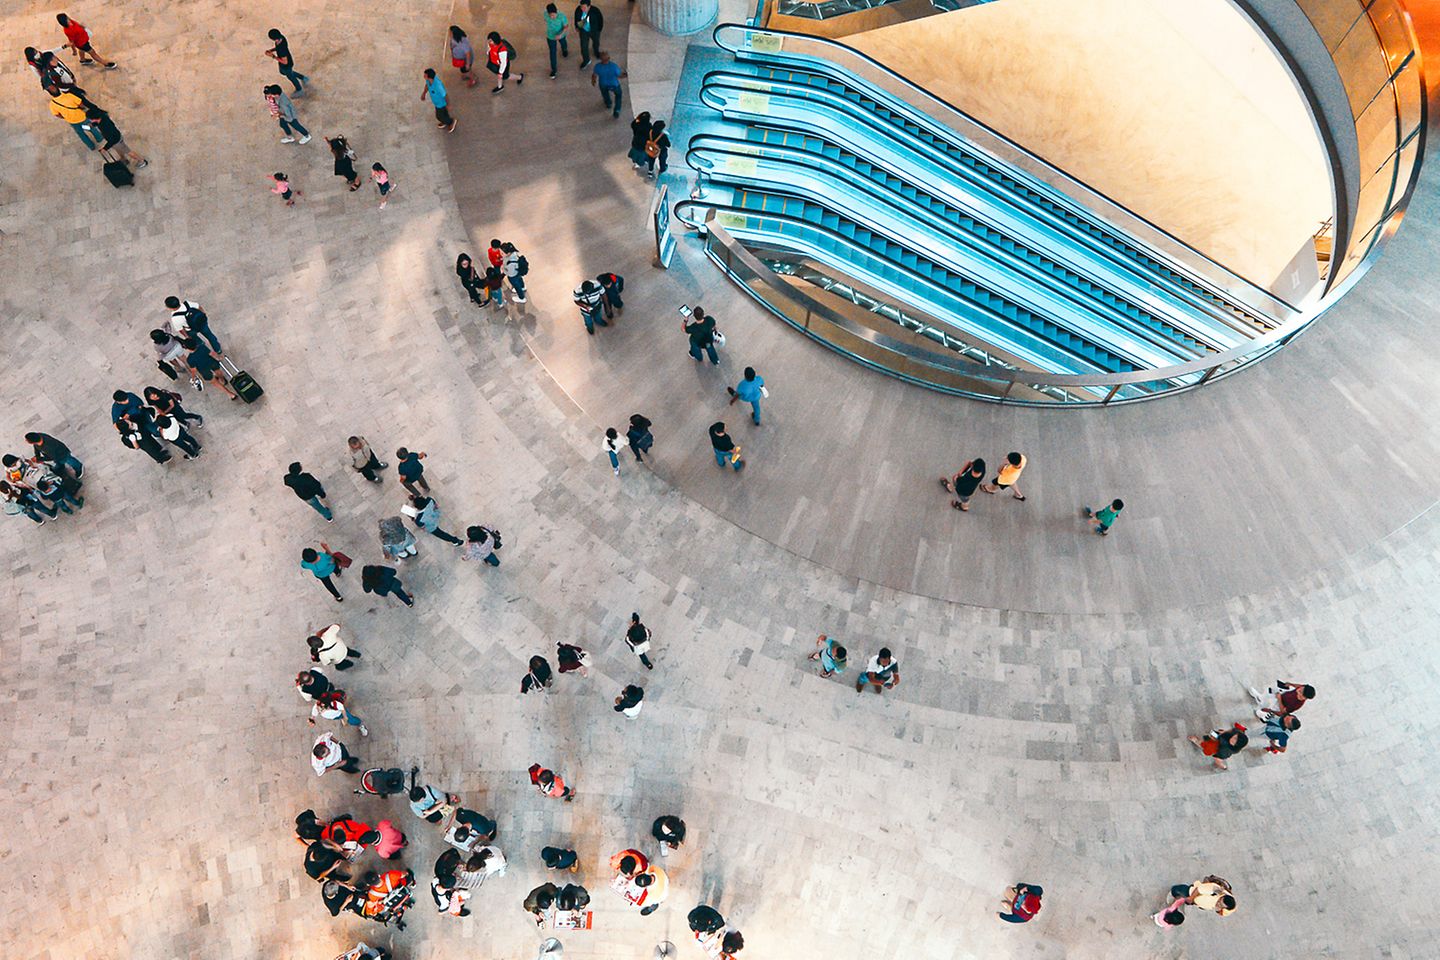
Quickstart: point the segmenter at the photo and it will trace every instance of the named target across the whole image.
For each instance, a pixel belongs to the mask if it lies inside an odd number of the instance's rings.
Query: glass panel
[[[1399,139],[1397,129],[1396,106],[1391,89],[1387,87],[1356,120],[1361,176],[1368,177],[1380,168],[1399,147]]]
[[[1336,0],[1299,0],[1299,5],[1326,44],[1327,49],[1333,52],[1355,23],[1363,14],[1363,6],[1356,0],[1349,2],[1336,2]]]
[[[1393,0],[1378,0],[1368,11],[1386,55],[1390,72],[1394,72],[1411,52],[1409,32],[1403,20],[1403,15]]]
[[[1354,26],[1333,55],[1337,69],[1347,89],[1353,115],[1358,116],[1386,83],[1391,72],[1387,61],[1378,49],[1375,33],[1367,19],[1363,19]]]
[[[1398,102],[1404,132],[1401,138],[1402,142],[1420,123],[1423,94],[1418,55],[1394,80],[1394,89]]]
[[[1420,144],[1420,137],[1416,136],[1401,152],[1397,170],[1397,181],[1396,195],[1392,200],[1392,204],[1401,199],[1402,193],[1408,186],[1414,170]]]

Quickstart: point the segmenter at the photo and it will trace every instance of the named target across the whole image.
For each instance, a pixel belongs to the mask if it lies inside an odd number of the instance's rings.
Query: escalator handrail
[[[810,204],[887,242],[963,281],[979,287],[1075,337],[1128,361],[1137,368],[1165,364],[1217,352],[1219,348],[1193,343],[1177,329],[1173,334],[1157,328],[1170,326],[1159,318],[1137,319],[1027,264],[1020,267],[1009,261],[1023,259],[1001,250],[990,250],[984,238],[966,237],[960,229],[949,231],[932,224],[868,187],[845,193],[865,198],[854,205],[847,200],[828,197],[823,184],[836,176],[820,168],[767,156],[760,159],[795,171],[793,180],[751,178],[736,174],[720,174],[715,181],[754,193]],[[913,239],[902,227],[909,220],[928,230],[934,241],[921,243]],[[956,244],[974,248],[975,262],[961,261],[953,255]],[[871,254],[897,264],[896,257],[875,249]],[[882,215],[897,218],[899,226],[879,222]],[[770,212],[750,211],[755,216],[768,216]],[[745,213],[749,208],[736,208],[735,213]],[[811,223],[828,231],[835,228]]]
[[[1106,284],[1092,278],[1010,236],[1009,241],[1107,293],[1134,310],[1138,317],[1072,287],[1046,270],[1038,270],[1022,256],[998,248],[984,236],[976,236],[912,199],[882,192],[872,180],[866,179],[862,188],[872,201],[896,208],[903,215],[920,221],[935,233],[959,243],[977,246],[986,258],[1029,275],[1037,283],[1118,326],[1160,350],[1189,358],[1227,348],[1231,344],[1210,342],[1219,338],[1200,336],[1182,324],[1185,319],[1159,314]],[[778,144],[758,143],[712,134],[699,134],[692,138],[687,149],[686,161],[714,167],[712,159],[698,155],[701,150],[735,157],[750,156],[749,150],[725,150],[729,144],[758,150],[756,156],[773,163],[790,165],[813,171],[818,175],[840,180],[847,168],[831,158]],[[749,187],[750,178],[729,171],[711,175],[716,181]],[[949,259],[937,260],[930,252],[923,255],[955,273],[963,273],[963,266]],[[755,181],[753,189],[778,192],[789,184],[778,180],[768,184]],[[844,201],[827,196],[810,198],[809,202],[830,207]],[[906,247],[908,241],[885,229],[891,241]],[[983,228],[1004,235],[993,225],[982,223]],[[852,212],[842,212],[848,219],[859,220]],[[867,229],[876,230],[876,226],[866,223]],[[1076,335],[1089,338],[1083,331]]]
[[[726,90],[746,92],[750,83],[762,82],[770,86],[804,87],[806,94],[803,98],[811,103],[824,105],[843,114],[852,123],[862,123],[876,135],[903,142],[908,149],[964,179],[975,178],[991,196],[1019,207],[1035,220],[1054,224],[1054,228],[1066,233],[1072,229],[1061,217],[1019,193],[1005,194],[991,179],[958,163],[954,157],[902,128],[897,128],[854,108],[855,104],[835,93],[783,80],[760,80],[723,70],[707,73],[700,94],[701,102],[724,113],[723,109],[706,100],[706,94]],[[1088,251],[1154,285],[1163,284],[1171,295],[1188,303],[1222,325],[1247,337],[1252,335],[1253,327],[1227,310],[1223,303],[1265,322],[1270,320],[1205,285],[1146,250],[1136,249],[1132,258],[1107,247],[1098,237],[1082,230],[1073,233],[1074,239],[1083,242]],[[1079,217],[1101,234],[1125,244],[1128,239],[1087,217]],[[1173,280],[1146,267],[1136,258],[1148,258],[1174,276]],[[1074,213],[1070,206],[1057,203],[1053,195],[1046,191],[1030,189],[1036,196]],[[1005,176],[1013,176],[1014,170],[1002,169],[1002,164],[986,159]],[[1186,288],[1185,283],[1192,283],[1204,291],[1208,297]],[[952,144],[958,152],[964,153],[966,148]],[[778,120],[770,119],[771,126],[781,126]],[[1282,325],[1280,321],[1274,321],[1269,329]],[[790,96],[783,92],[771,96]]]
[[[1156,258],[1174,265],[1176,269],[1211,288],[1213,293],[1240,303],[1248,311],[1286,321],[1304,313],[1299,308],[1261,286],[1245,278],[1189,244],[990,127],[941,97],[854,48],[830,39],[768,28],[729,23],[717,25],[711,34],[717,46],[735,55],[775,61],[798,59],[798,55],[757,51],[726,40],[723,34],[733,31],[749,34],[766,34],[820,45],[859,63],[865,68],[882,74],[977,128],[1034,164],[1061,178],[1078,192],[1092,197],[1180,247],[1184,252],[1242,285],[1247,294],[1273,306],[1262,308],[1222,287],[1215,289],[1213,279],[1186,270],[1168,254],[1107,219],[1103,220],[1105,226],[1122,232],[1124,237]],[[873,93],[883,94],[913,119],[928,126],[939,122],[917,106],[877,87]],[[861,77],[861,73],[846,70],[839,62],[811,57],[806,62]],[[997,157],[996,162],[1031,180],[1035,179],[1031,174]],[[1097,211],[1080,205],[1073,210],[1079,215],[1093,217]],[[1069,200],[1065,193],[1047,183],[1050,190]]]

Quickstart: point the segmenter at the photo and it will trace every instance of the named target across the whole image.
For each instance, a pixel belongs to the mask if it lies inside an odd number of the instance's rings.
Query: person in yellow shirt
[[[51,88],[50,110],[54,116],[63,120],[71,125],[76,134],[89,150],[95,150],[95,144],[84,129],[87,118],[85,103],[81,97],[70,91],[61,91],[57,88]]]
[[[1018,452],[1010,452],[1007,457],[1006,462],[1001,466],[995,479],[989,484],[982,484],[980,488],[986,493],[993,494],[1003,489],[1009,489],[1015,499],[1023,502],[1026,498],[1019,490],[1017,484],[1021,474],[1027,463],[1026,457]]]
[[[647,891],[645,903],[640,910],[641,915],[648,915],[654,913],[668,895],[668,876],[664,870],[657,865],[651,864],[645,871],[635,876],[631,881],[634,886]]]
[[[1237,902],[1230,884],[1222,878],[1212,875],[1190,885],[1179,884],[1172,887],[1171,893],[1173,897],[1183,898],[1185,902],[1204,910],[1211,911],[1222,917],[1227,916],[1237,910]]]

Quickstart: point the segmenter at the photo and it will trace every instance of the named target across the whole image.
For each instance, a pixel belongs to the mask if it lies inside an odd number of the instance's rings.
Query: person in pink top
[[[303,196],[303,192],[293,188],[285,172],[276,172],[269,178],[274,183],[270,192],[282,197],[288,207],[293,207],[297,198]]]
[[[374,851],[383,859],[394,859],[408,842],[403,832],[397,829],[389,819],[380,821],[375,825],[380,838],[373,846]]]
[[[1169,929],[1183,924],[1185,918],[1182,910],[1187,898],[1181,897],[1175,899],[1165,907],[1151,917],[1156,925],[1164,929]]]
[[[538,764],[534,764],[529,769],[530,779],[543,796],[559,798],[568,802],[573,801],[574,793],[573,789],[566,785],[560,776]]]
[[[376,184],[380,199],[379,209],[384,209],[388,201],[388,196],[394,185],[387,171],[381,163],[373,162],[370,178]]]

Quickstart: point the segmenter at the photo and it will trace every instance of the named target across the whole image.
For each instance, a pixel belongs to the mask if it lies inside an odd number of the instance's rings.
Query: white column
[[[719,11],[719,0],[640,0],[641,13],[647,22],[660,33],[676,36],[694,33],[714,23]]]

